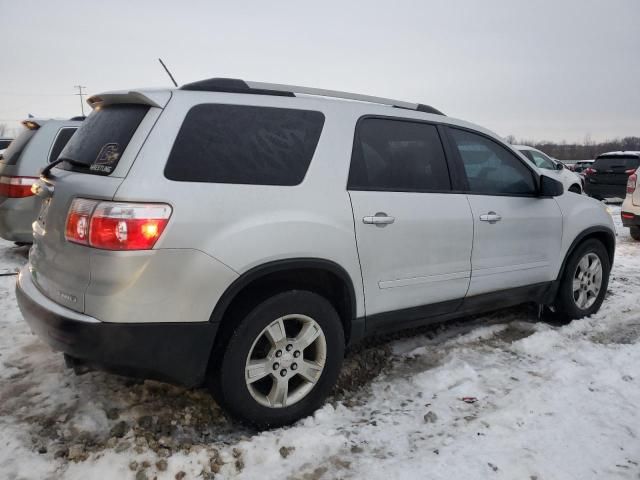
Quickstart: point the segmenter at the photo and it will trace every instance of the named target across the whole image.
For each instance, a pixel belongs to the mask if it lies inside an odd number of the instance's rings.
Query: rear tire
[[[630,234],[633,239],[637,241],[640,241],[640,227],[636,226],[632,226],[631,228],[630,226]]]
[[[580,186],[576,184],[569,186],[569,192],[572,192],[577,194],[581,194],[582,192],[582,190]]]
[[[214,396],[223,409],[240,422],[261,429],[278,427],[292,423],[312,413],[321,406],[335,384],[342,364],[345,345],[342,323],[333,305],[323,297],[311,291],[291,290],[276,295],[258,303],[239,319],[237,326],[214,364],[210,366],[209,373]]]
[[[611,266],[608,254],[604,245],[599,240],[589,239],[578,246],[571,255],[567,262],[560,284],[556,300],[556,310],[559,315],[569,320],[582,318],[591,315],[599,310],[606,294]]]

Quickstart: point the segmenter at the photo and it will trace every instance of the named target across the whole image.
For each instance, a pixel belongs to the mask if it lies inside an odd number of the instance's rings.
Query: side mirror
[[[565,168],[566,168],[564,164],[560,162],[557,162],[556,165],[556,170],[561,170]]]
[[[564,190],[563,184],[559,181],[545,175],[540,175],[540,185],[539,196],[547,198],[559,196],[563,194]]]

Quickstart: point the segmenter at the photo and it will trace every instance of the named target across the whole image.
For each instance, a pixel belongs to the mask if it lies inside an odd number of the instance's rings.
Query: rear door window
[[[64,127],[59,130],[55,138],[50,152],[48,161],[51,162],[55,161],[58,157],[63,149],[76,131],[78,127]]]
[[[402,120],[375,118],[365,118],[358,123],[355,139],[348,185],[349,190],[397,191],[416,192],[449,191],[451,187],[448,168],[442,144],[436,126],[429,124]]]
[[[294,186],[302,182],[312,159],[324,124],[324,115],[317,111],[239,105],[201,104],[191,108],[187,114],[174,143],[165,168],[165,175],[169,180],[193,182]]]
[[[37,130],[25,130],[12,142],[4,153],[0,161],[8,165],[15,165],[27,145],[32,138],[36,134]]]
[[[108,175],[113,172],[132,137],[148,111],[150,107],[146,105],[134,104],[115,104],[101,107],[90,114],[70,140],[60,154],[58,158],[69,159],[84,165],[82,166],[64,162],[61,167],[66,169],[101,175]]]

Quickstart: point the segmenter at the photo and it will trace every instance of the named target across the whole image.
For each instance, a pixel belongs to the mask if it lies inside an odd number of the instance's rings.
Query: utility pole
[[[83,118],[85,116],[84,109],[84,105],[83,96],[86,95],[82,90],[84,88],[86,88],[86,86],[77,85],[73,87],[78,89],[79,93],[75,94],[76,95],[80,96],[81,110]]]

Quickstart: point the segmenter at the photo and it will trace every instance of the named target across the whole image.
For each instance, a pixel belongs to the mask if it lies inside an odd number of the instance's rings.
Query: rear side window
[[[598,157],[592,166],[597,170],[612,170],[616,171],[618,170],[622,171],[636,168],[640,165],[640,160],[637,156],[629,155],[618,155],[614,156],[608,156]]]
[[[60,154],[59,158],[68,159],[84,164],[85,168],[69,163],[62,164],[65,169],[103,175],[108,175],[112,173],[135,132],[149,109],[149,105],[129,104],[116,104],[105,106],[91,113],[72,137]]]
[[[306,173],[316,148],[324,123],[324,116],[321,112],[292,109],[236,105],[202,104],[193,107],[187,114],[178,134],[165,167],[165,175],[169,180],[196,182],[273,185],[292,186],[301,183]]]
[[[12,142],[4,153],[1,162],[8,165],[15,165],[27,145],[32,138],[36,134],[37,130],[32,130],[28,129],[30,130],[25,130]]]
[[[448,169],[441,141],[436,126],[428,124],[401,120],[374,118],[365,118],[359,122],[357,126],[348,185],[349,190],[409,191],[407,192],[434,191],[446,191],[451,189]]]
[[[484,136],[467,131],[451,128],[449,131],[462,160],[471,193],[494,195],[535,195],[536,187],[532,171],[516,156],[504,147]]]
[[[11,141],[12,140],[0,140],[0,150],[4,150],[5,149],[10,145]]]
[[[58,157],[63,149],[76,131],[78,127],[66,127],[59,130],[52,145],[48,161],[51,162],[55,161]]]

